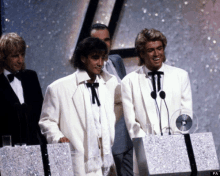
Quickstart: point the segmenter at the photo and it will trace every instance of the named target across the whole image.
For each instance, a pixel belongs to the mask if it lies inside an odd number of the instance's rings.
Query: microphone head
[[[157,95],[155,91],[152,91],[151,93],[151,97],[154,99],[156,99]]]
[[[164,91],[161,91],[160,94],[159,94],[162,99],[165,99],[166,95]]]

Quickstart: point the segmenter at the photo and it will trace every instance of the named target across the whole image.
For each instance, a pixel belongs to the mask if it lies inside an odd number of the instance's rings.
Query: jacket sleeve
[[[65,137],[64,136],[60,130],[59,128],[60,112],[59,100],[59,96],[55,94],[55,91],[49,86],[46,91],[45,99],[44,99],[41,116],[40,118],[39,125],[41,129],[41,133],[45,136],[49,144],[50,143],[58,143],[59,139],[63,137]]]
[[[186,73],[182,79],[182,88],[181,93],[182,91],[181,98],[181,110],[186,110],[188,111],[189,109],[190,113],[194,112],[193,111],[192,106],[192,95],[190,81],[188,73],[186,71]],[[189,114],[192,117],[193,114]]]
[[[141,127],[139,122],[136,120],[135,109],[133,97],[132,86],[129,79],[125,78],[126,79],[123,79],[121,87],[122,89],[122,99],[124,114],[125,121],[126,123],[127,129],[131,138],[131,139],[137,137],[144,137],[145,135],[145,133]]]

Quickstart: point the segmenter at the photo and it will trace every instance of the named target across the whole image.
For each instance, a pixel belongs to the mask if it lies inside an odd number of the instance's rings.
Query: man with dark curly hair
[[[8,34],[3,34],[0,40],[0,135],[11,135],[12,145],[19,143],[24,143],[30,145],[34,145],[39,144],[40,131],[38,123],[40,116],[42,106],[43,98],[40,85],[38,79],[37,75],[35,71],[25,69],[25,56],[26,46],[25,42],[22,37],[15,33],[6,33]]]
[[[125,123],[123,112],[123,108],[121,103],[119,103],[115,108],[115,113],[117,117],[120,117],[120,119],[117,123],[115,129],[115,139],[114,144],[112,149],[117,171],[118,176],[132,176],[133,174],[133,145],[128,133]],[[122,59],[118,54],[112,54],[114,55],[110,55],[109,54],[104,63],[104,69],[111,74],[112,74],[117,77],[119,83],[121,83],[121,81],[126,75],[126,70]],[[108,27],[106,25],[98,23],[94,23],[96,24],[93,24],[90,30],[90,36],[99,38],[100,39],[105,42],[108,48],[108,55],[111,50],[111,38]]]
[[[39,124],[43,134],[46,136],[48,143],[69,142],[70,144],[73,166],[75,176],[89,176],[116,175],[111,169],[114,164],[111,148],[114,140],[115,126],[114,102],[119,100],[114,99],[118,96],[113,96],[119,91],[117,88],[117,78],[102,70],[102,69],[107,52],[107,47],[105,43],[99,39],[90,37],[81,41],[77,47],[71,62],[73,66],[77,69],[74,73],[66,77],[59,79],[48,86],[42,110],[41,118]]]

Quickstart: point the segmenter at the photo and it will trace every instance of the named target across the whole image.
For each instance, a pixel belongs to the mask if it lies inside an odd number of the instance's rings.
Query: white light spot
[[[209,65],[206,65],[206,68],[209,68]]]
[[[155,13],[155,16],[158,16],[158,13]]]
[[[185,1],[184,4],[187,5],[188,3],[188,1]]]
[[[162,18],[162,22],[165,22],[164,18],[163,20]]]
[[[216,40],[213,40],[213,43],[216,44]]]
[[[146,13],[147,11],[147,9],[146,8],[142,8],[143,13]]]
[[[211,40],[211,37],[206,38],[209,40]]]
[[[201,9],[201,12],[204,12],[204,9]]]
[[[214,72],[212,71],[214,70],[210,69],[210,73]]]
[[[10,20],[6,18],[5,21],[9,22]]]

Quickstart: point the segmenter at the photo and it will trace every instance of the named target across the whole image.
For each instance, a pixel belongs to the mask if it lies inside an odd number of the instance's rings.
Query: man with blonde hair
[[[15,33],[6,33],[8,34],[3,34],[0,40],[0,109],[0,136],[5,135],[11,135],[12,145],[19,143],[19,144],[24,143],[28,145],[35,145],[40,143],[40,133],[38,125],[43,99],[41,89],[36,72],[34,71],[25,69],[25,62],[24,60],[25,56],[26,46],[25,42],[22,37]],[[0,139],[0,145],[2,142]]]
[[[135,43],[135,47],[139,58],[139,64],[141,67],[137,70],[127,75],[122,81],[122,99],[125,118],[126,125],[131,138],[144,137],[146,133],[151,133],[152,131],[156,134],[169,134],[179,132],[176,128],[176,126],[172,126],[169,122],[172,114],[178,110],[187,109],[192,111],[192,97],[189,77],[187,72],[182,69],[170,66],[164,63],[166,59],[164,51],[167,44],[167,39],[160,31],[153,29],[143,29],[137,36]],[[139,171],[135,155],[134,156],[134,175],[139,175]],[[166,106],[163,100],[165,98],[170,116],[168,115]]]

